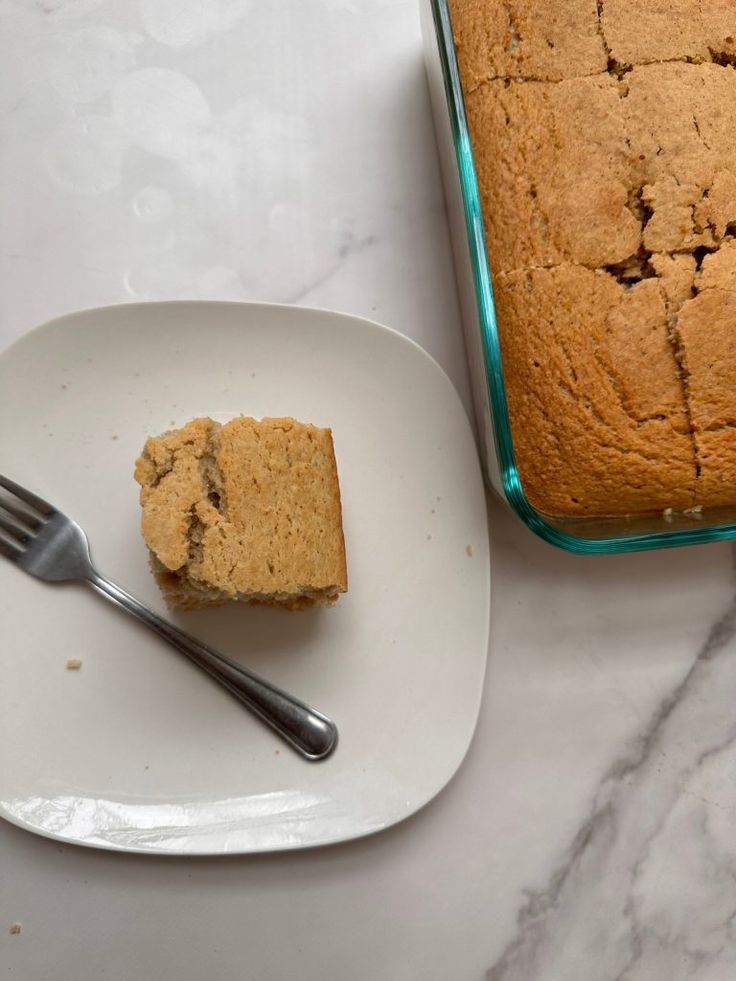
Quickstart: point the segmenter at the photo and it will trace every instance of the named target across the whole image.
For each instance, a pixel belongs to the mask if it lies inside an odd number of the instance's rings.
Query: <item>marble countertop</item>
[[[4,976],[22,981],[148,978],[175,981],[286,978],[421,981],[721,981],[736,976],[736,853],[731,821],[736,810],[736,574],[730,545],[615,557],[575,557],[543,545],[494,502],[490,504],[494,587],[488,673],[477,734],[462,769],[433,803],[398,827],[352,844],[294,854],[220,859],[155,859],[67,848],[0,822],[0,962]],[[440,361],[467,402],[467,383],[453,273],[414,0],[284,0],[276,5],[237,0],[6,0],[0,4],[0,116],[4,133],[0,150],[0,344],[5,345],[37,323],[76,308],[129,300],[189,297],[279,300],[340,309],[378,319],[412,336]]]

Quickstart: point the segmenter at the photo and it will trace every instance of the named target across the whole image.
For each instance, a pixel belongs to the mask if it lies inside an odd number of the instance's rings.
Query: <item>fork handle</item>
[[[212,677],[269,726],[306,759],[316,761],[326,758],[336,746],[338,734],[334,722],[321,713],[193,638],[154,613],[136,599],[114,583],[92,570],[86,581],[95,591],[142,622]]]

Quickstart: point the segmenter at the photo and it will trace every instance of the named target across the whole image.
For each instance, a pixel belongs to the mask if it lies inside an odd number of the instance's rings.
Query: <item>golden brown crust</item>
[[[700,471],[698,481],[698,504],[724,505],[733,503],[736,483],[736,400],[733,395],[736,379],[736,292],[734,288],[732,267],[729,277],[724,276],[719,285],[706,287],[693,299],[684,304],[677,319],[677,330],[683,353],[683,365]],[[709,281],[716,277],[712,267],[707,272]]]
[[[593,267],[619,262],[636,253],[641,241],[641,225],[629,208],[627,149],[621,102],[616,81],[605,75],[592,78],[575,79],[557,84],[495,81],[465,97],[481,196],[495,273],[512,271],[531,266],[550,266],[569,260]]]
[[[649,261],[659,280],[659,284],[662,289],[668,312],[672,317],[676,314],[686,300],[691,299],[694,292],[694,283],[697,270],[697,263],[694,255],[687,253],[672,254],[653,254]]]
[[[180,429],[149,439],[136,465],[135,478],[141,484],[142,532],[152,554],[152,569],[170,605],[191,608],[237,600],[296,608],[333,601],[348,588],[339,485],[331,432],[287,418],[255,420],[239,416],[223,426],[207,418],[195,419]]]
[[[598,0],[594,3],[534,0],[451,0],[450,4],[492,268],[513,441],[524,488],[537,508],[556,515],[607,515],[736,503],[736,273],[736,15],[732,0]],[[724,422],[729,404],[735,418]],[[567,36],[555,33],[564,22]],[[709,415],[716,399],[720,412]]]
[[[734,40],[736,33],[736,10],[731,0],[645,0],[601,0],[602,27],[610,56],[617,65],[628,66],[648,63],[680,60],[709,61],[715,54],[726,55],[735,53]]]
[[[509,409],[514,427],[514,442],[523,485],[532,504],[548,513],[572,515],[615,515],[671,507],[684,510],[694,504],[695,465],[677,367],[669,342],[665,300],[655,280],[646,280],[624,293],[612,276],[571,265],[501,275],[495,284],[503,351]]]
[[[599,33],[595,0],[544,0],[544,8],[527,0],[454,0],[451,4],[454,38],[461,55],[460,64],[465,91],[469,92],[485,82],[497,78],[556,80],[602,72],[606,69],[607,55]]]

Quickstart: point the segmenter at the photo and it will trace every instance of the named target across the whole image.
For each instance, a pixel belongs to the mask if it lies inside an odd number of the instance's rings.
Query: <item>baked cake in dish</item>
[[[531,503],[542,512],[559,516],[608,516],[736,504],[736,126],[736,4],[719,0],[651,0],[449,0],[483,212],[497,313],[512,436],[521,482]]]

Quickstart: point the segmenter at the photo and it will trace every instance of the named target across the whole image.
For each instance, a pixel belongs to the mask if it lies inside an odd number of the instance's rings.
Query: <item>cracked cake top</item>
[[[451,0],[450,6],[486,230],[515,454],[526,493],[538,509],[557,515],[615,515],[736,502],[736,128],[736,6],[729,0],[653,0],[645,5],[631,0],[544,0]]]

